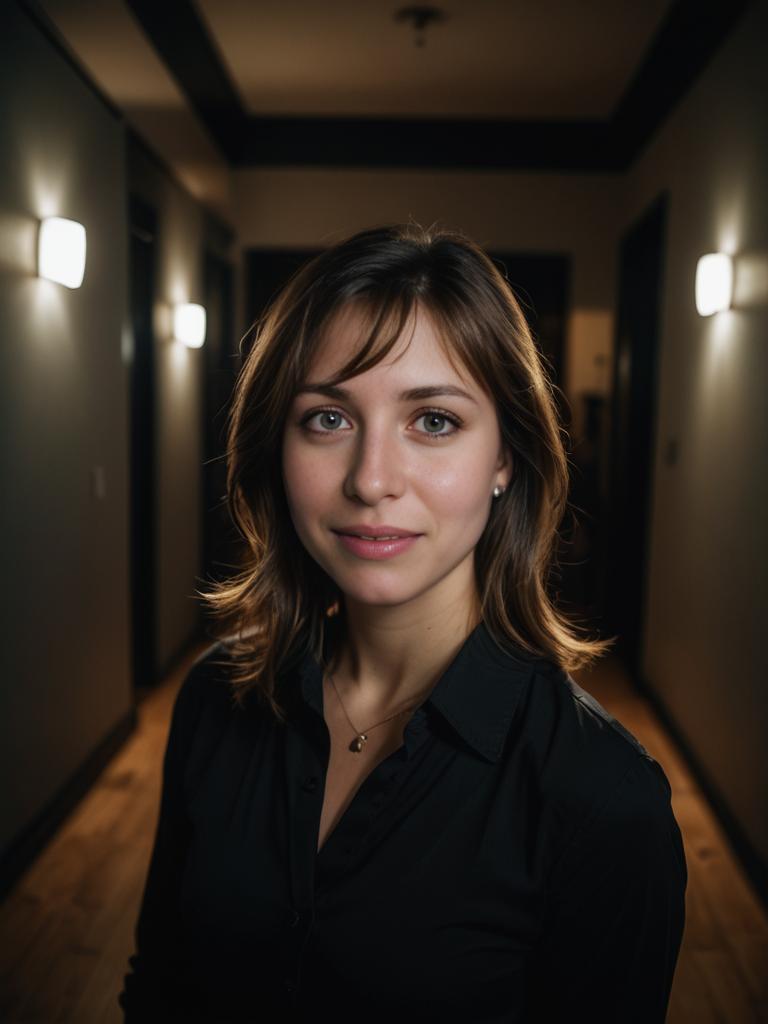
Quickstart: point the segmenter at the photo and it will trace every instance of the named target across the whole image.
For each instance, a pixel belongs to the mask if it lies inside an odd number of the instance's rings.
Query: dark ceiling
[[[127,0],[127,4],[221,151],[232,166],[293,165],[459,168],[501,168],[567,171],[616,172],[626,170],[706,64],[751,0],[676,0],[669,7],[611,115],[603,119],[552,120],[295,116],[261,116],[247,111],[201,15],[190,0]]]

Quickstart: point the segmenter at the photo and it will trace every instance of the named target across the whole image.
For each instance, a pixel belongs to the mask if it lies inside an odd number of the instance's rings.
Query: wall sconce
[[[84,274],[86,253],[86,233],[83,225],[75,221],[59,217],[52,217],[41,220],[38,243],[38,272],[39,276],[73,289],[81,287]]]
[[[192,348],[200,348],[204,343],[206,331],[206,310],[202,305],[191,303],[178,304],[174,307],[173,326],[175,339]]]
[[[733,287],[733,269],[731,257],[725,253],[711,253],[701,257],[698,262],[696,272],[695,287],[696,309],[701,316],[708,316],[727,309],[731,306]]]

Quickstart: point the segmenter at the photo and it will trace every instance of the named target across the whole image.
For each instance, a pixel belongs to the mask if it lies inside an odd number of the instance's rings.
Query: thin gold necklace
[[[350,719],[342,700],[331,673],[327,670],[327,674],[332,684],[335,691],[341,707],[355,735],[348,748],[351,752],[358,753],[362,751],[364,743],[368,740],[368,732],[382,724],[404,714],[410,713],[418,704],[396,713],[370,727],[364,732],[358,731]]]

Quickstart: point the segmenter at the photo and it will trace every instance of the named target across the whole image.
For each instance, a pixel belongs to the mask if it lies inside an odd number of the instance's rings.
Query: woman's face
[[[503,454],[500,430],[493,402],[468,375],[458,376],[441,349],[432,319],[418,306],[412,341],[407,345],[412,319],[384,361],[341,385],[346,394],[330,396],[310,387],[336,374],[358,348],[364,322],[349,305],[331,322],[308,374],[307,391],[295,397],[287,419],[283,440],[283,479],[294,528],[306,549],[350,600],[369,605],[390,606],[434,598],[438,608],[475,592],[473,552],[489,518],[495,485],[508,486],[511,466]],[[393,550],[381,541],[373,547],[343,539],[340,534],[385,526],[419,535],[390,557],[375,557]],[[437,394],[427,397],[403,396],[408,390],[440,386],[459,388],[467,395]]]

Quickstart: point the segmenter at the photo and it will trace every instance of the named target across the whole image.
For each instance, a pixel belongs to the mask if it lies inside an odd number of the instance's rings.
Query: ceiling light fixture
[[[413,5],[401,8],[395,12],[394,19],[399,22],[404,21],[411,22],[414,30],[414,42],[417,47],[424,47],[426,39],[426,28],[431,24],[446,20],[446,14],[442,9],[432,6]]]

